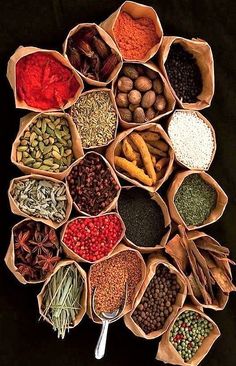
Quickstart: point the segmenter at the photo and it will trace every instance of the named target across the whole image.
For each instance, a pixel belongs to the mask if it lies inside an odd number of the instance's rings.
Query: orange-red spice
[[[147,17],[143,17],[136,19],[132,18],[128,13],[121,11],[115,23],[114,29],[114,33],[116,41],[124,58],[132,60],[134,59],[138,60],[144,58],[149,50],[156,44],[159,42],[159,38],[157,34],[154,23],[151,19]]]
[[[43,110],[52,109],[57,109],[62,107],[67,103],[69,99],[73,97],[79,88],[79,84],[72,72],[72,71],[62,64],[50,54],[43,52],[38,52],[27,55],[19,60],[16,65],[16,88],[18,99],[25,101],[26,104],[32,107]]]

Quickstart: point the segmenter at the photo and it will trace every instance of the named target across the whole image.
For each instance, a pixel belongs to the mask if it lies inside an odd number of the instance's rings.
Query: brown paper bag
[[[106,153],[106,157],[109,162],[114,169],[118,176],[128,181],[133,185],[143,188],[151,192],[157,191],[161,186],[169,177],[173,170],[174,154],[171,142],[168,136],[164,130],[161,125],[154,123],[149,123],[142,126],[138,126],[124,131],[118,134],[116,139],[111,143],[107,149]],[[127,136],[134,131],[145,131],[150,130],[159,134],[160,134],[164,141],[170,146],[169,151],[169,163],[166,169],[165,174],[162,178],[158,180],[155,186],[149,187],[130,177],[124,173],[122,173],[115,168],[114,160],[115,150],[118,144]]]
[[[192,301],[195,305],[216,310],[223,310],[227,303],[229,298],[229,293],[236,290],[236,288],[232,282],[232,275],[229,263],[232,262],[228,259],[229,251],[227,248],[223,247],[213,238],[201,232],[197,231],[186,232],[183,228],[179,227],[180,234],[175,235],[167,244],[165,250],[173,259],[178,268],[185,277],[187,281],[188,291]]]
[[[86,273],[79,264],[72,260],[64,260],[59,262],[54,271],[44,284],[40,292],[37,297],[38,302],[39,312],[42,318],[50,324],[52,325],[52,324],[48,318],[44,315],[43,302],[43,298],[46,287],[50,280],[53,276],[61,267],[66,266],[73,264],[77,267],[78,271],[84,280],[84,287],[83,292],[81,298],[81,307],[80,311],[75,319],[73,324],[68,328],[73,328],[79,324],[84,316],[86,312],[87,306],[87,277]]]
[[[215,222],[222,216],[228,201],[228,197],[223,190],[219,185],[211,176],[206,173],[202,171],[197,171],[189,170],[187,171],[183,171],[176,174],[171,185],[170,186],[167,193],[168,205],[171,218],[177,223],[185,226],[188,230],[192,230],[204,227]],[[211,212],[208,218],[202,224],[197,226],[191,225],[187,226],[177,210],[177,209],[174,203],[174,200],[176,193],[182,184],[185,178],[190,175],[195,173],[200,175],[203,180],[210,185],[216,190],[217,195],[217,199],[216,206]]]
[[[18,270],[17,266],[15,264],[15,258],[14,233],[16,229],[28,222],[32,220],[30,219],[25,219],[14,225],[11,231],[11,238],[9,246],[6,254],[4,260],[8,268],[13,274],[17,279],[17,280],[23,284],[35,284],[44,282],[50,275],[50,274],[45,278],[41,280],[37,281],[27,281]],[[57,242],[58,248],[56,256],[57,255],[58,256],[60,251],[59,246],[59,242]]]
[[[38,174],[47,176],[52,177],[56,179],[63,180],[69,171],[69,167],[62,172],[58,172],[58,173],[50,171],[46,171],[39,169],[35,169],[27,166],[22,163],[17,162],[17,148],[20,143],[20,138],[24,133],[27,128],[29,128],[32,123],[39,118],[43,116],[49,116],[51,115],[59,117],[63,117],[67,120],[71,135],[72,143],[72,149],[75,160],[83,156],[83,150],[79,134],[75,125],[72,119],[69,114],[60,112],[42,113],[37,114],[32,112],[21,118],[19,130],[16,138],[12,145],[11,158],[11,162],[17,166],[23,173],[28,174]]]
[[[112,90],[107,88],[99,88],[95,89],[92,89],[82,93],[81,96],[94,92],[102,91],[107,92],[109,92],[111,100],[117,116],[116,121],[116,125],[113,138],[110,140],[104,145],[90,146],[89,148],[83,147],[84,150],[87,150],[96,149],[97,152],[99,151],[97,149],[104,148],[108,145],[116,138],[118,125],[118,110],[116,105],[115,98],[114,94]],[[70,108],[70,114],[73,121],[73,117]],[[79,132],[76,126],[75,122],[74,122],[76,130]],[[79,97],[77,101],[78,103],[79,99]]]
[[[118,48],[113,40],[110,36],[105,30],[95,23],[80,23],[72,29],[69,32],[63,44],[63,54],[64,56],[68,61],[71,67],[89,84],[97,87],[100,86],[104,87],[105,86],[111,82],[116,76],[120,70],[123,64],[122,57]],[[116,54],[120,60],[110,75],[107,81],[106,82],[90,79],[92,78],[87,77],[82,73],[73,67],[70,62],[67,55],[67,47],[69,38],[79,31],[79,30],[83,28],[87,28],[89,27],[95,27],[99,34],[103,40],[109,47],[109,48],[113,51],[111,52]]]
[[[144,260],[142,256],[139,252],[134,249],[128,247],[121,243],[115,248],[115,249],[111,255],[110,254],[110,258],[121,252],[126,251],[134,251],[140,259],[141,261],[142,278],[138,284],[137,285],[135,290],[135,294],[133,300],[131,304],[126,305],[122,313],[120,314],[119,319],[129,312],[130,311],[131,311],[134,305],[135,299],[142,285],[146,275],[146,266]],[[100,319],[98,319],[95,315],[92,310],[92,291],[90,281],[91,270],[94,264],[92,264],[89,271],[88,276],[88,294],[87,305],[88,303],[87,312],[89,317],[96,323],[101,323]],[[102,259],[97,262],[98,263],[103,261],[103,259]]]
[[[27,47],[19,46],[11,57],[8,62],[7,71],[7,77],[12,88],[14,93],[15,103],[16,108],[26,109],[37,112],[49,112],[53,111],[60,110],[60,108],[56,108],[45,110],[43,110],[29,106],[23,101],[19,100],[17,95],[16,84],[16,65],[19,60],[23,57],[36,52],[40,52],[49,53],[63,65],[72,71],[75,77],[79,84],[79,88],[73,98],[66,103],[63,107],[63,109],[67,109],[77,100],[81,93],[84,87],[83,82],[81,78],[71,67],[69,62],[58,52],[54,50],[41,49],[36,47]]]
[[[197,111],[186,111],[184,112],[191,113],[195,113],[199,119],[200,118],[211,130],[211,131],[214,143],[213,144],[214,146],[209,164],[207,168],[205,171],[209,170],[210,167],[215,155],[217,145],[216,140],[215,130],[214,129],[210,122],[199,112]],[[189,166],[182,163],[177,159],[176,152],[175,154],[175,160],[180,166],[185,168],[190,169],[193,171],[197,170],[201,170],[203,169],[196,168],[196,169],[189,167]],[[179,109],[175,109],[174,113],[172,114],[169,119],[167,123],[167,133],[169,134],[168,128],[172,118],[175,112],[177,112],[182,111]],[[173,143],[172,144],[173,150],[175,151]],[[201,140],[199,136],[199,143],[201,143]]]
[[[157,355],[156,356],[156,360],[161,361],[165,363],[184,366],[197,366],[207,354],[210,350],[216,340],[221,334],[218,326],[214,323],[212,319],[202,312],[196,307],[186,305],[179,311],[176,317],[172,322],[166,333],[163,335],[158,347]],[[185,362],[169,340],[169,335],[173,325],[178,318],[180,314],[188,310],[190,310],[198,313],[212,324],[213,328],[210,334],[203,340],[202,344],[190,361]]]
[[[149,258],[147,264],[147,268],[146,277],[142,286],[135,301],[132,311],[124,316],[124,320],[125,324],[136,336],[141,337],[147,339],[153,339],[158,337],[164,333],[168,328],[173,319],[175,319],[179,309],[183,307],[187,294],[187,290],[186,281],[184,277],[174,266],[170,264],[166,258],[159,254],[152,254]],[[147,334],[143,331],[139,325],[133,320],[132,316],[135,310],[141,301],[146,290],[150,282],[154,276],[159,265],[165,265],[170,271],[172,273],[176,274],[180,288],[179,292],[176,299],[176,302],[173,306],[173,311],[166,320],[165,324],[161,330],[152,331],[151,333]]]
[[[119,15],[121,11],[125,11],[128,14],[135,19],[143,17],[147,17],[151,19],[154,23],[156,29],[156,33],[159,39],[159,41],[156,45],[152,47],[143,59],[133,60],[125,59],[125,61],[137,61],[146,62],[154,56],[158,50],[162,41],[163,36],[163,32],[161,24],[158,16],[156,12],[152,7],[130,1],[125,1],[119,8],[104,21],[99,25],[108,33],[109,33],[116,43],[117,44],[114,33],[114,26]]]
[[[165,112],[161,113],[153,119],[143,123],[128,122],[122,119],[120,114],[118,108],[117,108],[121,127],[125,129],[131,128],[137,126],[144,125],[148,123],[155,122],[168,115],[174,110],[176,102],[174,97],[166,80],[158,68],[153,62],[149,61],[149,62],[142,64],[141,65],[146,67],[151,70],[155,71],[162,81],[164,89],[163,88],[163,93],[167,102],[167,106],[164,111]],[[117,82],[119,75],[113,80],[112,84],[112,88],[114,92],[115,96],[117,93]],[[124,65],[126,64],[125,62]],[[121,71],[122,73],[122,68]]]
[[[210,106],[214,93],[214,64],[212,52],[209,44],[205,41],[199,38],[194,38],[191,40],[180,37],[172,36],[165,36],[164,38],[157,56],[157,62],[160,67],[161,71],[169,84],[170,88],[178,103],[182,108],[187,109],[200,110]],[[174,90],[171,85],[166,71],[165,64],[166,60],[167,60],[170,48],[173,43],[179,43],[189,52],[193,55],[196,60],[202,76],[203,86],[202,92],[198,97],[198,101],[194,103],[185,103],[180,100],[177,96]]]
[[[94,151],[89,151],[82,157],[78,159],[73,163],[72,164],[68,173],[67,176],[68,178],[68,176],[75,165],[79,164],[80,161],[88,154],[95,154],[102,158],[105,163],[110,170],[111,173],[113,177],[116,180],[117,186],[118,184],[121,190],[121,186],[119,181],[112,167],[106,159],[100,154]],[[112,210],[116,207],[116,204],[120,193],[120,189],[117,193],[117,194],[113,201],[102,211],[101,211],[99,215],[104,214],[111,211]],[[81,214],[88,216],[90,216],[87,212],[80,210],[79,206],[73,201],[73,204],[76,210]],[[68,188],[69,190],[69,186],[67,182]]]
[[[60,240],[63,250],[68,258],[72,259],[78,262],[95,263],[97,262],[87,260],[77,254],[66,245],[64,241],[64,235],[67,229],[69,223],[70,223],[78,219],[87,219],[87,217],[85,216],[80,216],[70,220],[63,226],[60,237],[61,237],[61,240]],[[106,213],[105,216],[113,214],[111,215],[113,215],[117,216],[120,220],[122,227],[122,232],[120,238],[110,251],[105,257],[101,258],[101,260],[109,258],[119,243],[123,238],[125,234],[125,226],[123,221],[119,214],[118,214],[114,212],[109,212],[111,213]],[[105,215],[98,215],[100,216],[104,216]]]
[[[164,201],[160,195],[156,192],[149,192],[150,196],[150,199],[154,200],[161,209],[163,214],[166,232],[159,243],[152,247],[137,246],[135,243],[130,240],[125,236],[124,240],[128,246],[132,247],[141,252],[142,253],[150,253],[155,252],[159,249],[160,249],[164,248],[169,238],[171,231],[171,221],[166,203]],[[134,186],[122,186],[122,189],[126,189],[128,190],[136,187]],[[119,213],[119,200],[118,200],[116,208]],[[139,224],[142,225],[142,223]]]
[[[29,218],[35,221],[39,221],[43,223],[56,229],[63,225],[68,219],[70,215],[72,208],[72,199],[70,195],[68,187],[64,182],[60,181],[57,180],[51,177],[46,177],[41,175],[31,174],[33,175],[28,175],[15,178],[11,180],[8,191],[8,196],[11,210],[14,214],[28,218]],[[30,178],[38,180],[48,180],[52,182],[59,183],[65,186],[66,187],[67,203],[66,214],[64,220],[63,220],[59,223],[53,221],[49,219],[40,218],[32,216],[29,215],[20,210],[16,202],[13,198],[11,194],[12,189],[15,182],[18,181],[24,180]]]

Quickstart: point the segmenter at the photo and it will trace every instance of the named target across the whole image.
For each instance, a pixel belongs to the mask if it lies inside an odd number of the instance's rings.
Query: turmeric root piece
[[[122,146],[121,142],[119,142],[116,147],[114,152],[115,156],[120,156],[122,151]]]
[[[156,156],[155,155],[151,155],[151,159],[154,166],[156,165]]]
[[[158,133],[147,131],[143,132],[139,132],[139,133],[146,142],[154,142],[159,140],[160,139],[160,135]]]
[[[148,186],[152,186],[153,182],[151,178],[147,175],[144,173],[143,169],[138,168],[138,167],[131,162],[126,159],[121,157],[115,156],[114,161],[116,168],[120,168],[121,169],[128,173],[131,177],[136,179]]]
[[[152,180],[155,185],[156,179],[156,174],[153,163],[152,162],[151,155],[145,142],[141,135],[135,132],[132,132],[130,135],[131,140],[132,140],[139,150],[140,153],[143,161],[144,166],[149,176]]]
[[[141,163],[141,157],[139,153],[134,151],[131,145],[127,139],[126,137],[123,141],[122,148],[123,153],[126,159],[132,162],[135,161],[136,161],[136,164],[134,165],[140,165]]]
[[[130,144],[135,152],[138,152],[139,151],[137,147],[129,137],[128,135],[126,138],[127,140]]]
[[[168,164],[169,160],[169,158],[161,158],[155,165],[156,170],[161,171],[163,168],[164,167]]]
[[[167,157],[167,153],[162,151],[159,149],[158,149],[147,143],[146,144],[148,149],[151,154],[156,155],[163,157]]]
[[[162,140],[159,140],[155,141],[150,141],[149,144],[155,148],[156,148],[162,151],[163,152],[167,152],[169,148],[168,144],[166,143]]]

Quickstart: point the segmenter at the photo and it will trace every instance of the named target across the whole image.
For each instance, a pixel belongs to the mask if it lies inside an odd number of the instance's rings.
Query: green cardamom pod
[[[43,139],[48,139],[50,135],[48,133],[44,133],[43,135]]]
[[[53,145],[52,148],[53,150],[58,152],[59,154],[60,152],[59,148],[55,145]]]
[[[44,141],[44,145],[48,145],[49,143],[49,139],[45,139]]]
[[[61,156],[57,151],[53,150],[52,153],[52,154],[57,160],[61,160]]]
[[[49,166],[53,166],[54,162],[53,164],[53,160],[54,159],[51,158],[43,160],[43,164]]]
[[[20,162],[22,159],[23,155],[21,151],[17,151],[16,155],[17,161],[18,162]]]
[[[55,120],[54,125],[57,126],[61,123],[61,118],[59,117]]]
[[[38,145],[38,141],[36,140],[35,140],[31,143],[32,147],[36,147]]]
[[[41,142],[43,141],[43,137],[42,136],[38,136],[38,141]]]
[[[37,119],[37,123],[36,124],[37,128],[41,129],[42,125],[42,123],[41,119]]]
[[[23,161],[26,166],[28,166],[32,165],[35,161],[35,159],[31,157],[29,157],[23,160]]]
[[[33,168],[38,169],[41,167],[42,163],[40,162],[37,162],[33,163],[32,167],[33,165]]]
[[[37,135],[42,135],[42,131],[38,128],[36,127],[38,126],[34,126],[32,129],[36,134]]]
[[[60,139],[61,141],[61,133],[59,129],[57,127],[55,130],[55,134],[58,140],[61,142]]]
[[[41,165],[40,169],[43,170],[47,171],[51,170],[51,167],[46,165]]]
[[[60,149],[60,155],[63,156],[64,156],[64,149],[63,145]]]
[[[28,150],[28,146],[18,146],[17,149],[17,151],[21,151],[22,152]]]
[[[42,120],[42,125],[41,129],[43,136],[46,131],[47,124],[46,123],[45,119]]]
[[[36,139],[37,135],[35,132],[32,132],[30,138],[30,143],[32,144],[35,139]]]
[[[37,160],[41,158],[40,157],[42,156],[42,153],[38,150],[35,155],[35,157]]]
[[[53,164],[52,169],[54,170],[58,170],[60,166],[59,164]]]
[[[21,145],[27,146],[28,145],[28,141],[24,139],[21,140]]]
[[[47,145],[49,146],[45,146],[43,152],[44,154],[48,154],[50,151],[51,153],[51,151],[53,147],[52,145]]]
[[[46,127],[46,131],[50,136],[54,136],[54,130],[53,130],[48,126]]]
[[[25,140],[26,139],[29,139],[31,135],[31,132],[30,131],[26,131],[24,135]]]
[[[23,157],[26,158],[30,155],[29,154],[27,151],[23,151]]]
[[[47,123],[51,130],[54,130],[55,128],[55,126],[53,122],[49,121]]]
[[[53,145],[55,141],[56,140],[52,137],[49,137],[49,141],[51,145]]]

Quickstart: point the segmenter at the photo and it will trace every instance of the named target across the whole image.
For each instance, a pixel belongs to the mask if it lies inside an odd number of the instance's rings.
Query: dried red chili
[[[62,64],[50,54],[43,52],[35,52],[24,57],[19,60],[16,65],[16,85],[17,95],[19,99],[25,101],[26,104],[32,107],[44,110],[63,107],[67,103],[69,99],[73,97],[79,88],[79,84],[72,72],[72,71]]]
[[[117,215],[113,214],[108,214],[97,217],[85,218],[79,218],[72,221],[68,224],[63,237],[62,241],[73,251],[81,257],[86,260],[93,262],[104,257],[108,255],[121,238],[123,227],[121,219]]]

